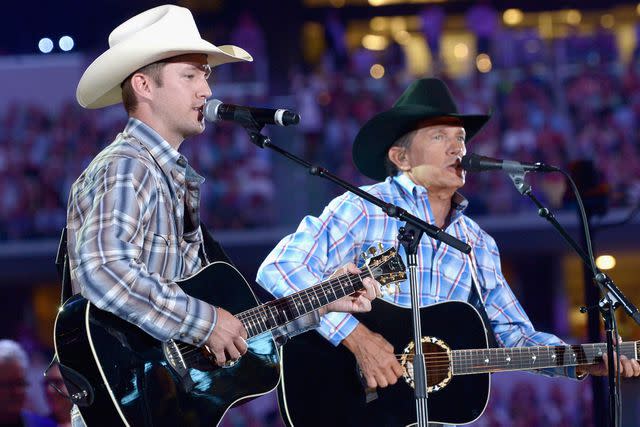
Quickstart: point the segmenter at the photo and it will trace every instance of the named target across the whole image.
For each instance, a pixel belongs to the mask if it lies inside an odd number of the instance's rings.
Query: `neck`
[[[448,189],[438,189],[427,187],[429,197],[429,201],[436,225],[441,228],[445,228],[448,226],[450,219],[452,207],[452,201],[455,191]]]
[[[182,137],[173,134],[169,132],[164,125],[161,120],[156,119],[152,114],[146,114],[142,111],[135,111],[129,116],[141,121],[150,127],[155,131],[175,149],[178,150],[180,146],[184,139]]]

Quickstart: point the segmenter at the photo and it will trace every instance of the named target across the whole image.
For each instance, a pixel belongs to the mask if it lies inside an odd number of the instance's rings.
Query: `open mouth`
[[[458,174],[461,174],[463,171],[463,169],[461,165],[461,160],[460,158],[456,158],[456,160],[447,167],[449,169],[453,171]]]
[[[199,107],[194,108],[198,113],[198,120],[200,121],[204,120],[204,115],[203,111],[204,109],[204,105],[202,105]]]

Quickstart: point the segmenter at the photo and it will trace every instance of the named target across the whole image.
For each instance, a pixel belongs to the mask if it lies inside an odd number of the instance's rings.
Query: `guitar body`
[[[134,325],[112,314],[98,309],[81,296],[76,295],[67,301],[56,319],[55,332],[55,347],[60,363],[80,373],[92,387],[93,397],[91,405],[79,407],[82,417],[89,426],[216,426],[228,409],[239,401],[267,393],[278,385],[280,371],[277,348],[270,332],[255,336],[248,341],[248,352],[233,366],[220,368],[210,363],[205,367],[199,365],[180,372],[167,362],[162,344]],[[188,294],[235,313],[257,306],[257,301],[246,281],[234,267],[222,261],[208,266],[197,274],[179,284]],[[72,393],[78,390],[65,376],[65,382]]]
[[[289,426],[303,427],[314,426],[401,426],[416,423],[416,408],[413,388],[401,377],[395,385],[382,389],[377,389],[378,398],[367,404],[365,390],[358,371],[355,358],[349,350],[341,344],[336,348],[317,333],[308,333],[293,338],[281,349],[282,379],[278,391],[281,414]],[[455,375],[444,388],[428,393],[428,421],[452,424],[463,424],[472,422],[484,412],[489,396],[490,374]],[[441,339],[452,349],[481,349],[487,347],[486,332],[481,318],[475,309],[465,302],[452,301],[432,305],[421,309],[422,335]],[[402,353],[406,346],[413,341],[412,317],[410,309],[393,305],[381,300],[375,300],[371,312],[357,316],[369,329],[382,335],[393,345],[396,354]]]

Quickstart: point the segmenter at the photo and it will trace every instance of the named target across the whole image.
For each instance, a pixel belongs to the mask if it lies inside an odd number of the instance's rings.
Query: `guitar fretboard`
[[[293,294],[270,302],[235,315],[243,324],[250,338],[281,326],[343,297],[351,294],[363,288],[362,279],[372,276],[367,272],[359,274],[346,274],[327,280],[316,285]]]
[[[454,375],[485,373],[500,371],[539,369],[592,364],[599,363],[606,352],[606,344],[602,343],[564,346],[548,346],[462,350],[452,350],[452,367]],[[620,346],[620,353],[631,359],[638,359],[638,342],[622,342]],[[439,363],[435,357],[432,361],[426,360],[429,365]]]

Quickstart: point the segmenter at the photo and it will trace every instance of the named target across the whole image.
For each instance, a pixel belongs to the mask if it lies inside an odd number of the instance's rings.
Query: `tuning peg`
[[[366,261],[368,258],[368,254],[365,250],[365,252],[363,252],[360,254],[362,258],[362,259]]]
[[[372,256],[377,254],[377,250],[375,246],[370,246],[372,247],[369,247],[368,251]]]
[[[380,252],[384,252],[383,244],[380,242],[378,242],[378,249]]]

